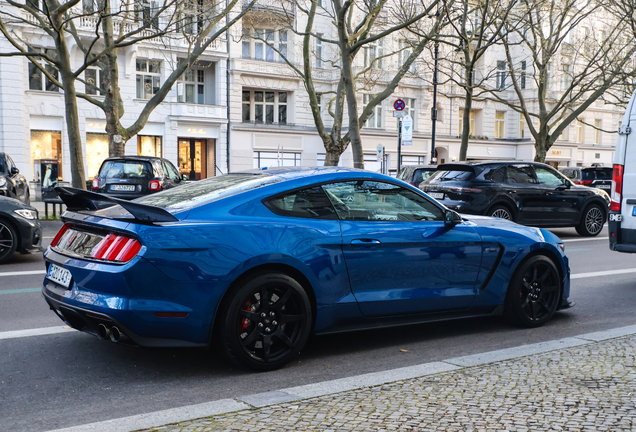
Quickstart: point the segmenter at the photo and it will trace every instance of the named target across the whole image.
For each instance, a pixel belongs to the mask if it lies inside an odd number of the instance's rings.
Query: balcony
[[[251,11],[256,12],[269,12],[284,16],[293,18],[295,15],[295,11],[294,2],[290,0],[258,0],[252,7]],[[243,9],[245,10],[250,4],[252,0],[243,0]]]
[[[227,110],[225,106],[199,104],[185,103],[171,103],[171,116],[178,117],[186,117],[213,120],[227,120]]]

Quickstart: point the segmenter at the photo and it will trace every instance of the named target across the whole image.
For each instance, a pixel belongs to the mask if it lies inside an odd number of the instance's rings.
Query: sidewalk
[[[219,401],[98,423],[64,430],[120,431],[146,428],[152,425],[165,424],[144,431],[470,431],[533,431],[562,430],[595,431],[636,431],[636,325],[605,331],[392,370]],[[175,423],[184,418],[199,419]]]

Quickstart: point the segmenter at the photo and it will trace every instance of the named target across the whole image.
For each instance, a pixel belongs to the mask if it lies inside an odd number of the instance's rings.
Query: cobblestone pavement
[[[636,335],[622,338],[449,372],[310,399],[246,410],[147,430],[150,431],[321,431],[325,432],[356,431],[543,431],[551,430],[590,431],[636,431]]]

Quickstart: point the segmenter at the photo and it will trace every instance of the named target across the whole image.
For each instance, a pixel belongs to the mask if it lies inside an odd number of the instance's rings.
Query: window
[[[89,178],[91,179],[98,175],[102,163],[109,155],[109,144],[108,135],[104,133],[86,133],[86,167]]]
[[[595,144],[601,144],[601,119],[596,119],[594,120],[595,134]]]
[[[470,110],[470,124],[469,135],[474,135],[475,127],[476,110]],[[461,136],[463,132],[463,119],[464,111],[465,111],[462,107],[459,111],[459,130],[458,135]]]
[[[399,222],[434,221],[444,221],[444,211],[424,197],[400,186],[382,182],[368,181],[351,181],[328,184],[322,186],[334,207],[340,219],[362,221],[394,221]]]
[[[284,61],[283,57],[287,57],[288,45],[288,33],[286,30],[264,29],[253,29],[253,37],[251,37],[252,32],[247,28],[243,28],[242,57],[247,59],[252,58],[256,60],[263,60],[271,62],[275,62]],[[280,54],[275,51],[276,46]]]
[[[537,182],[535,176],[534,171],[531,165],[509,165],[507,170],[506,179],[506,183],[517,184],[536,184]]]
[[[409,165],[422,165],[426,164],[426,158],[425,156],[413,155],[404,155],[403,153],[402,158],[401,164],[402,166]]]
[[[525,89],[526,87],[526,61],[521,61],[520,81],[520,87],[521,89]]]
[[[274,30],[266,29],[265,32],[265,42],[266,40],[265,49],[265,61],[273,62],[275,58],[275,52],[273,46],[274,42]]]
[[[583,143],[584,139],[584,126],[582,122],[578,120],[577,119],[576,126],[576,131],[577,143]]]
[[[382,104],[380,103],[374,108],[372,113],[365,123],[365,127],[374,128],[382,128]],[[369,94],[363,94],[363,109],[367,106],[374,96]]]
[[[255,38],[254,43],[254,59],[259,60],[264,60],[264,44],[263,40],[264,30],[262,29],[255,29],[254,34]]]
[[[505,178],[507,167],[508,166],[501,166],[501,167],[493,169],[484,175],[484,179],[492,181],[498,183],[503,183]]]
[[[164,175],[169,178],[176,182],[178,182],[181,180],[181,176],[179,174],[177,170],[172,164],[172,163],[166,160],[162,160],[162,166],[164,171]]]
[[[58,179],[62,180],[63,165],[62,154],[62,136],[60,131],[51,131],[31,130],[31,163],[33,164],[35,159],[53,159],[58,161]],[[37,181],[41,179],[37,178],[33,179]]]
[[[287,36],[287,31],[285,30],[281,30],[278,32],[279,42],[279,49],[280,55],[286,58],[287,56],[287,45],[288,47],[287,41],[288,43]],[[282,62],[282,57],[281,60]]]
[[[150,27],[155,29],[159,29],[159,12],[161,8],[159,1],[140,0],[135,1],[135,21],[143,24],[143,26]]]
[[[338,219],[334,209],[328,197],[321,186],[305,189],[281,196],[272,198],[263,203],[276,214],[284,216],[319,219],[329,219],[334,220]]]
[[[548,169],[539,166],[535,166],[535,173],[539,183],[544,185],[551,186],[563,186],[563,179],[556,174],[552,171]]]
[[[146,156],[161,157],[162,151],[162,136],[146,136],[138,135],[137,137],[138,151],[137,155]]]
[[[316,38],[316,62],[315,67],[318,68],[322,68],[322,40],[318,38]],[[318,37],[322,37],[322,34],[318,34]]]
[[[90,14],[94,13],[96,9],[95,4],[95,0],[82,0],[82,9],[84,14]]]
[[[383,56],[384,41],[381,38],[366,45],[364,49],[364,68],[382,69],[384,65]]]
[[[519,138],[525,138],[525,121],[523,117],[520,118],[519,127]]]
[[[41,90],[53,92],[59,92],[61,89],[32,62],[29,62],[28,66],[29,80],[29,89],[34,90]],[[52,76],[59,80],[59,74],[56,68],[42,59],[38,60],[38,64],[44,65],[45,70]],[[56,51],[52,49],[36,49],[37,52],[42,52],[54,59],[57,57]],[[32,53],[33,50],[29,49]]]
[[[322,95],[318,94],[316,95],[317,103],[318,110],[321,116],[322,116],[323,109],[322,102]]]
[[[138,99],[149,99],[159,91],[161,85],[160,81],[161,61],[141,59],[136,59],[136,69],[137,73],[136,78],[136,90]]]
[[[253,157],[253,167],[258,169],[266,167],[289,166],[301,166],[301,153],[278,151],[255,151]]]
[[[85,90],[86,94],[93,95],[106,95],[106,85],[103,72],[98,69],[87,69],[85,72]]]
[[[204,19],[203,0],[187,0],[180,4],[181,11],[177,25],[177,29],[186,34],[193,35],[201,33],[204,29]],[[152,1],[153,9],[153,15],[156,15],[160,8],[160,4]],[[153,27],[157,28],[159,27],[153,24]],[[154,20],[159,20],[155,16]]]
[[[600,159],[600,153],[595,153],[595,159]]]
[[[48,13],[48,9],[45,1],[43,0],[40,3],[40,0],[26,0],[26,5],[36,10]]]
[[[405,104],[405,108],[404,112],[408,115],[413,119],[413,130],[417,130],[416,115],[415,103],[415,99],[413,98],[404,98]]]
[[[205,104],[205,69],[190,68],[184,72],[177,86],[178,102],[182,102],[198,104]]]
[[[505,90],[506,72],[506,62],[504,61],[497,61],[496,84],[496,88],[500,90]]]
[[[547,90],[551,90],[552,86],[553,72],[553,66],[550,62],[547,66],[546,71],[546,88]]]
[[[496,111],[495,120],[495,138],[504,138],[505,128],[505,111]]]
[[[560,86],[560,90],[562,91],[566,91],[569,87],[572,81],[571,72],[571,66],[569,65],[563,65],[562,76],[561,75]]]
[[[250,59],[251,57],[251,45],[250,30],[245,28],[243,29],[242,42],[242,58],[246,59]]]
[[[275,124],[287,124],[288,93],[284,92],[255,90],[243,90],[242,95],[242,121],[249,122]]]
[[[399,61],[399,66],[401,67],[405,65],[411,55],[412,55],[413,51],[411,44],[406,40],[400,40],[399,45],[400,51],[399,56],[400,60]],[[409,67],[407,71],[409,73],[416,73],[415,65],[414,61]]]

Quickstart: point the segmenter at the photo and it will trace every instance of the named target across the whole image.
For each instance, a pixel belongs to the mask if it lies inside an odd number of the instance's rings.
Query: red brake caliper
[[[247,328],[250,322],[249,318],[246,317],[241,320],[240,330],[239,328],[239,333],[243,333]],[[247,301],[244,306],[244,310],[249,311],[251,311],[251,305],[249,301]]]

